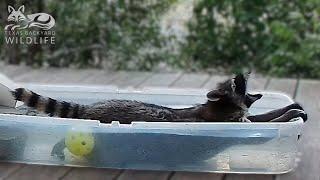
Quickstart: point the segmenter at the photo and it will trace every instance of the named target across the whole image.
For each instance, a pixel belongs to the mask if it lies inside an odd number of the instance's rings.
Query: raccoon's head
[[[247,83],[250,73],[246,73],[244,74],[239,74],[234,77],[234,78],[230,79],[218,84],[217,88],[211,91],[207,94],[208,101],[211,102],[221,102],[230,103],[242,107],[244,106],[248,108],[256,101],[262,97],[262,94],[253,94],[247,93]]]
[[[247,83],[250,72],[245,74],[239,74],[234,77],[223,82],[218,84],[216,89],[210,91],[207,95],[209,111],[215,111],[213,112],[207,112],[206,116],[209,120],[213,115],[217,114],[222,116],[229,117],[232,119],[236,119],[242,117],[250,106],[256,101],[262,97],[262,94],[251,94],[247,93]],[[224,118],[222,117],[214,117],[217,118]],[[219,110],[217,113],[217,108]]]
[[[23,21],[27,19],[25,15],[23,14],[25,10],[25,9],[24,5],[20,6],[17,11],[11,6],[9,4],[8,9],[9,15],[7,19],[8,21],[12,21],[17,22]]]

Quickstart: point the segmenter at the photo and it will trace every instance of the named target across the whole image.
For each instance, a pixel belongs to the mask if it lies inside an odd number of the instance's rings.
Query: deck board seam
[[[221,180],[226,180],[227,179],[227,175],[229,174],[224,173],[221,178]]]
[[[112,179],[112,180],[116,180],[120,178],[119,177],[125,172],[125,169],[121,169],[118,174],[115,175]]]
[[[171,171],[168,175],[167,180],[171,180],[175,174],[176,172],[175,171]]]
[[[266,90],[269,86],[272,78],[270,77],[268,77],[265,84],[264,85],[263,89]]]
[[[112,72],[110,73],[115,73],[115,74],[111,75],[111,78],[109,79],[105,82],[103,83],[106,83],[110,85],[111,84],[113,84],[111,83],[115,81],[120,77],[117,75],[116,72]]]
[[[109,83],[112,84],[120,78],[122,77],[118,75],[122,72],[120,71],[119,71],[117,72],[116,73],[112,79],[110,79]]]
[[[211,75],[208,75],[208,76],[205,80],[200,86],[200,88],[204,88],[207,83],[208,83],[211,78]]]
[[[72,168],[68,169],[64,174],[63,173],[61,177],[58,177],[58,180],[60,180],[64,179],[67,175],[71,173],[74,168]]]
[[[145,78],[144,77],[142,81],[141,79],[141,82],[135,83],[137,84],[133,86],[136,88],[137,88],[147,81],[149,79],[153,77],[154,75],[154,73],[152,73],[148,75],[148,73]]]
[[[184,72],[180,74],[179,74],[177,78],[172,82],[167,86],[170,87],[174,86],[174,84],[182,78],[185,73]]]
[[[293,95],[293,99],[296,99],[298,92],[298,91],[300,84],[301,79],[299,77],[296,82],[294,91]]]

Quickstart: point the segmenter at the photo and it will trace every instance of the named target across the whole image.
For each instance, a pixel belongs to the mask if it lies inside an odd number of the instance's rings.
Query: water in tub
[[[175,134],[169,133],[160,135],[153,133],[141,133],[133,134],[129,132],[122,132],[121,135],[115,132],[101,133],[99,156],[104,158],[85,159],[72,156],[68,151],[64,150],[65,158],[58,157],[51,154],[54,146],[65,137],[67,131],[70,130],[71,126],[55,122],[41,124],[25,123],[23,128],[28,129],[27,136],[28,136],[23,160],[32,163],[77,165],[84,166],[88,165],[100,167],[104,167],[146,169],[173,170],[214,171],[246,171],[251,172],[276,171],[287,170],[292,163],[294,154],[295,139],[291,137],[285,137],[279,138],[276,130],[266,131],[261,133],[261,131],[253,132],[239,131],[232,133],[226,131],[216,132],[217,137],[208,136],[204,133],[199,132],[197,136],[180,135],[189,133],[181,132]],[[24,111],[28,110],[28,115],[36,115],[35,112],[22,106],[19,110]],[[267,138],[258,138],[261,134]],[[251,137],[247,137],[249,132]],[[256,138],[254,133],[257,134]],[[96,131],[101,132],[101,130]]]

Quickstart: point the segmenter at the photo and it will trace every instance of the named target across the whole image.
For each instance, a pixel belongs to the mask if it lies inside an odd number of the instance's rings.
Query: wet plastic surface
[[[297,138],[300,133],[303,122],[299,117],[293,122],[279,123],[178,123],[135,122],[129,125],[114,122],[110,124],[102,124],[97,121],[66,119],[51,117],[45,117],[18,115],[0,114],[0,153],[1,160],[34,164],[38,164],[116,168],[152,170],[189,171],[232,173],[255,173],[276,174],[290,171],[295,165],[297,150]],[[205,102],[205,91],[188,90],[146,89],[137,91],[131,90],[120,90],[114,87],[97,87],[53,86],[26,85],[26,87],[40,94],[59,99],[88,104],[107,99],[133,99],[173,107],[187,107],[193,104]],[[264,93],[264,97],[255,103],[250,110],[250,114],[258,114],[293,103],[291,99],[284,95],[276,93]],[[89,148],[85,152],[91,151],[84,155],[74,156],[65,145],[65,140],[70,135],[71,140],[80,138],[79,145],[73,144],[72,148],[79,151],[83,148]],[[88,146],[93,141],[93,150]]]

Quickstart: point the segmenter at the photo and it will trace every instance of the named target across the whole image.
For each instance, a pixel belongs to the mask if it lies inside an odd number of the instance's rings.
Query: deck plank
[[[32,69],[32,68],[24,66],[7,65],[0,65],[0,72],[6,75],[11,78],[14,77],[22,75],[27,73],[31,71]]]
[[[307,110],[311,109],[315,109],[320,110],[320,90],[319,92],[320,85],[320,81],[312,80],[300,80],[297,92],[297,95],[296,100],[300,102],[304,105],[305,105]]]
[[[22,164],[10,163],[1,162],[0,165],[0,179],[4,179],[10,175],[17,171],[21,168],[22,168],[23,165]]]
[[[213,173],[194,172],[176,172],[172,177],[170,180],[221,180],[223,178],[223,174]]]
[[[55,84],[74,84],[81,83],[85,78],[89,77],[97,71],[95,70],[90,70],[92,69],[85,70],[67,69],[57,69],[51,70],[50,68],[52,76],[50,75],[52,78],[50,82],[50,83]]]
[[[142,84],[140,84],[140,87],[167,87],[180,77],[183,74],[179,73],[156,73],[152,75]]]
[[[149,72],[126,72],[122,71],[118,73],[116,79],[110,82],[110,84],[118,85],[116,86],[120,87],[136,87],[138,86],[149,78],[152,74]]]
[[[268,81],[268,78],[255,77],[257,76],[254,74],[252,74],[249,79],[248,82],[248,89],[249,91],[254,90],[264,90],[267,85]]]
[[[272,78],[269,83],[267,89],[269,90],[282,92],[287,94],[292,97],[294,96],[296,85],[297,84],[297,80],[295,79],[282,79]]]
[[[207,74],[186,74],[188,73],[184,74],[176,81],[172,84],[173,87],[178,88],[198,88],[203,87],[204,84],[209,80],[210,76]]]
[[[130,170],[126,170],[125,172],[120,175],[117,179],[118,180],[165,180],[169,178],[170,172],[160,171],[148,171]]]
[[[303,179],[310,180],[319,180],[320,178],[319,172],[320,166],[319,156],[320,148],[320,130],[319,132],[320,124],[319,118],[320,116],[320,104],[319,106],[320,98],[320,91],[319,93],[320,86],[320,82],[312,80],[300,80],[297,92],[296,100],[302,103],[306,110],[308,114],[309,118],[304,127],[302,132],[302,136],[299,142],[298,141],[299,150],[302,154],[298,166],[295,170],[291,172],[277,177],[277,180],[299,180]]]
[[[47,79],[47,76],[50,74],[47,74],[45,70],[41,70],[37,69],[38,70],[33,70],[29,72],[21,74],[17,74],[11,78],[16,82],[25,82],[23,81],[32,82],[39,82],[44,81],[41,79]]]
[[[137,87],[141,88],[146,87],[163,87],[161,88],[169,87],[176,81],[178,80],[181,75],[181,73],[167,73],[165,74],[154,74],[150,75],[148,79],[147,79],[142,83],[140,83]]]
[[[96,72],[95,70],[78,70],[62,69],[48,68],[50,69],[46,69],[36,70],[29,74],[23,76],[13,77],[15,81],[21,81],[29,83],[30,82],[51,84],[51,83],[55,84],[66,83],[71,84],[75,84],[82,83],[84,79],[88,76],[90,76]]]
[[[5,179],[10,180],[22,180],[20,179],[29,180],[41,180],[45,179],[47,180],[54,179],[58,179],[66,173],[67,168],[62,166],[53,166],[33,165],[25,165],[24,167],[12,174]]]
[[[89,168],[72,168],[72,170],[67,174],[63,177],[60,179],[67,180],[86,180],[90,179],[95,180],[113,180],[117,177],[119,176],[122,171],[121,170],[107,169]]]
[[[83,79],[81,83],[89,85],[110,85],[112,81],[119,77],[118,76],[119,72],[107,71],[103,70],[99,70],[97,71],[89,76],[88,76],[84,78]]]

